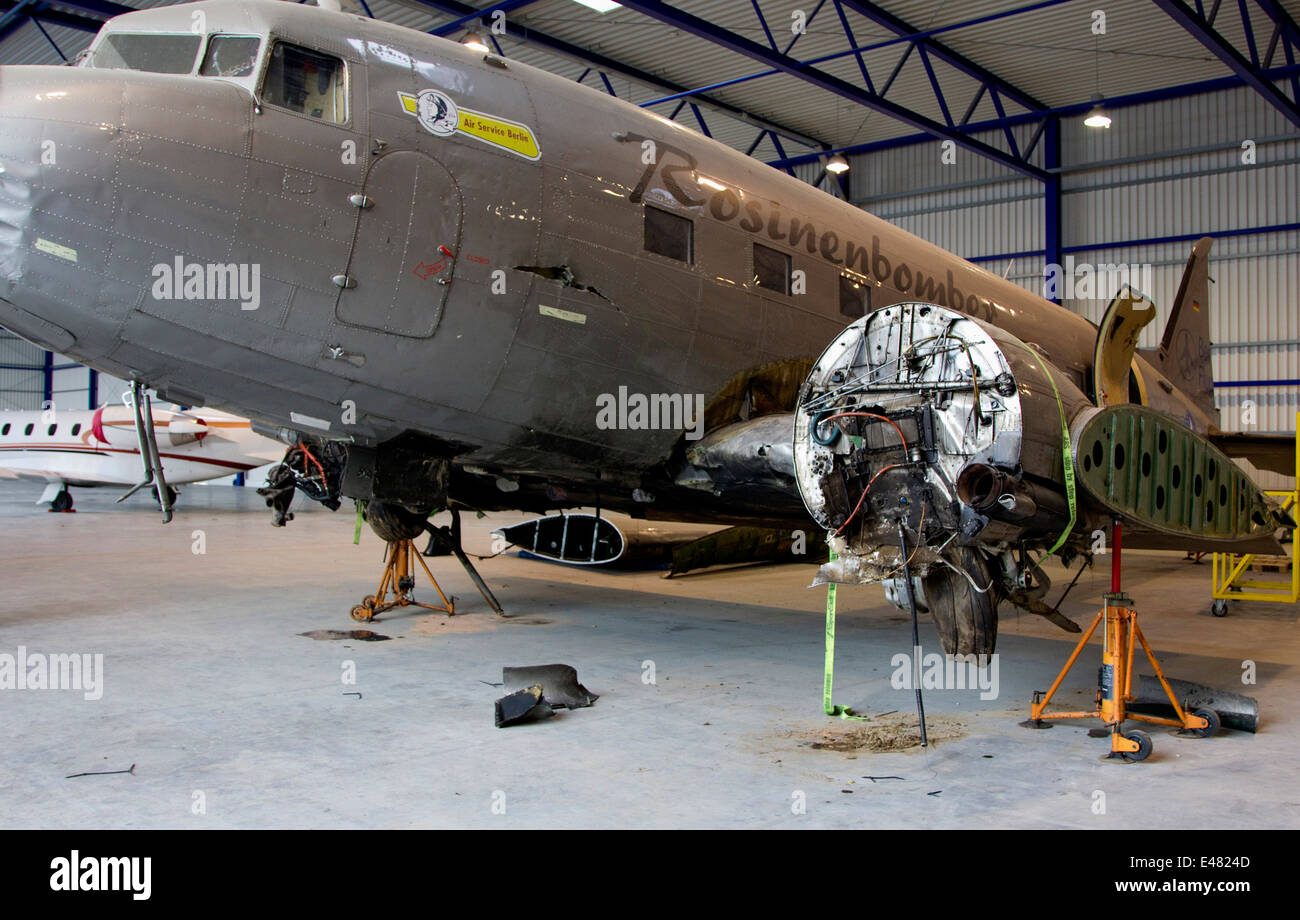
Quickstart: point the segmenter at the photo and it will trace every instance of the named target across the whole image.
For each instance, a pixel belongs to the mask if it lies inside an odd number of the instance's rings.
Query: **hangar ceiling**
[[[1073,0],[750,0],[629,0],[603,14],[576,0],[342,0],[358,13],[458,39],[476,29],[504,55],[568,77],[673,118],[781,168],[820,159],[832,151],[861,152],[921,139],[948,139],[1015,172],[1045,179],[1042,136],[1053,116],[1083,115],[1100,95],[1107,109],[1249,85],[1300,130],[1300,0],[1109,0],[1104,6]],[[0,63],[54,63],[77,56],[105,18],[134,8],[167,5],[167,0],[0,0]],[[504,32],[492,32],[492,13],[504,12]]]

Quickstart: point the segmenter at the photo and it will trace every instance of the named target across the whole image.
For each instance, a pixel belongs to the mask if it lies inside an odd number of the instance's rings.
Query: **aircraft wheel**
[[[1146,732],[1139,730],[1134,730],[1121,734],[1124,739],[1137,743],[1139,747],[1136,752],[1123,752],[1120,757],[1126,762],[1130,763],[1144,761],[1150,754],[1153,748],[1151,738]]]
[[[1205,728],[1195,729],[1189,729],[1186,734],[1201,738],[1206,738],[1211,737],[1219,732],[1221,725],[1221,720],[1217,712],[1211,709],[1198,709],[1191,714],[1205,719],[1208,723]]]
[[[975,551],[963,546],[945,556],[951,564],[969,574],[969,579],[951,568],[939,564],[933,565],[924,582],[925,600],[931,614],[945,653],[969,655],[991,654],[995,651],[997,631],[997,611],[995,589],[989,587],[981,593],[972,586],[972,582],[981,587],[991,585],[992,580],[987,566]]]
[[[1215,599],[1212,604],[1211,609],[1211,614],[1215,617],[1221,618],[1226,616],[1228,612],[1228,602],[1224,599]]]
[[[417,538],[425,529],[426,517],[410,511],[400,505],[370,501],[367,506],[365,517],[373,532],[382,539],[390,543]]]
[[[73,498],[67,490],[63,490],[57,494],[50,504],[50,510],[57,512],[65,512],[70,511],[73,507]]]
[[[351,610],[351,616],[355,621],[366,622],[373,620],[373,608],[361,605],[356,605]]]

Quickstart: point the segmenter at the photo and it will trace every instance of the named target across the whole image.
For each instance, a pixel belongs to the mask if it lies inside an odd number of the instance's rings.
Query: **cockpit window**
[[[346,90],[343,61],[339,58],[283,42],[276,42],[272,51],[263,92],[263,99],[267,104],[283,108],[332,123],[341,124],[346,121]]]
[[[210,76],[236,78],[251,76],[255,71],[258,60],[259,39],[255,37],[225,36],[217,35],[210,40],[207,52],[199,72],[201,76]]]
[[[164,74],[188,74],[192,72],[202,39],[201,35],[175,34],[137,34],[115,33],[106,35],[96,48],[91,60],[91,67],[103,69],[124,69]]]

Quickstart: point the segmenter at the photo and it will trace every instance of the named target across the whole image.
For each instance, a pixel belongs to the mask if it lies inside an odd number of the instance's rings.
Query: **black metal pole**
[[[908,563],[909,556],[906,543],[903,523],[900,519],[898,526],[899,545],[902,556],[903,580],[911,615],[912,635],[912,656],[919,656],[919,636],[918,613],[911,580],[910,567]],[[920,670],[920,661],[913,661],[914,672],[916,704],[920,728],[921,746],[928,747],[928,741],[921,686],[919,678]]]

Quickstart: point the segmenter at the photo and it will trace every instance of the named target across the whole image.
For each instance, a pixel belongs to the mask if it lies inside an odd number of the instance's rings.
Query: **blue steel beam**
[[[49,33],[38,18],[33,17],[31,20],[33,24],[41,33],[47,42],[64,62],[67,62],[67,57],[57,43]]]
[[[904,20],[868,0],[840,0],[843,6],[904,38],[917,42],[927,55],[938,59],[971,77],[988,87],[995,87],[1002,96],[1029,110],[1042,110],[1048,108],[1046,104],[975,62],[932,37],[915,28]]]
[[[0,16],[0,40],[6,38],[26,23],[31,13],[39,5],[29,0],[24,0]]]
[[[1210,20],[1195,10],[1189,8],[1178,0],[1152,0],[1158,7],[1234,72],[1243,81],[1283,114],[1293,124],[1300,128],[1300,106],[1289,98],[1248,59],[1241,54],[1225,37],[1214,29]]]
[[[470,23],[476,21],[490,26],[494,17],[497,12],[507,14],[539,2],[539,0],[502,0],[485,8],[462,15],[450,22],[439,26],[428,33],[442,37],[446,37],[458,31]]]
[[[14,0],[0,0],[0,13],[13,13],[18,6],[27,7],[26,15],[41,21],[87,32],[97,32],[102,25],[104,16],[100,14],[81,15],[55,8],[43,0],[36,2],[25,0],[18,2]]]
[[[1238,76],[1224,77],[1109,98],[1105,103],[1107,111],[1174,99],[1185,98],[1239,88],[1246,85]],[[856,155],[932,142],[934,138],[928,134],[911,134],[772,161],[767,164],[780,169],[816,161],[829,154],[839,153],[848,156]],[[1052,108],[1043,113],[1030,113],[959,126],[959,130],[975,133],[1040,122],[1042,115],[1056,115],[1064,118],[1084,115],[1096,105],[1090,101]],[[1267,78],[1277,80],[1300,75],[1300,63],[1262,72]]]
[[[818,56],[801,62],[804,66],[812,66],[850,56],[857,56],[861,62],[861,54],[897,45],[907,45],[901,61],[905,60],[920,40],[941,34],[1012,17],[1067,3],[1074,0],[1039,0],[1039,2],[941,26],[863,45],[856,44],[851,27],[845,29],[851,46],[846,50]],[[766,70],[721,82],[708,85],[658,101],[706,92],[779,74],[782,70],[771,68]],[[864,81],[868,89],[875,92],[872,82],[868,76]],[[841,11],[842,24],[846,23]],[[886,95],[884,89],[879,94]],[[897,64],[895,70],[901,69]]]
[[[1215,231],[1196,232],[1183,234],[1067,246],[1060,248],[1065,255],[1114,249],[1131,249],[1146,246],[1194,242],[1205,236],[1217,239],[1223,239],[1300,231],[1300,223],[1283,224]],[[968,261],[975,263],[993,262],[1038,256],[1042,254],[1038,249],[1018,252],[963,257]]]
[[[621,0],[623,6],[752,59],[868,108],[891,116],[938,138],[952,141],[959,146],[989,158],[1011,169],[1044,181],[1047,175],[1044,170],[1011,154],[911,110],[858,86],[772,50],[659,0]]]
[[[1272,20],[1282,36],[1294,46],[1300,46],[1300,28],[1294,20],[1285,10],[1277,0],[1255,0],[1257,6]]]
[[[135,8],[107,0],[53,0],[55,5],[104,18],[109,18],[127,13],[136,11]]]
[[[43,393],[43,401],[42,408],[47,408],[52,406],[53,400],[53,393],[54,353],[45,350],[44,354],[42,371]]]

